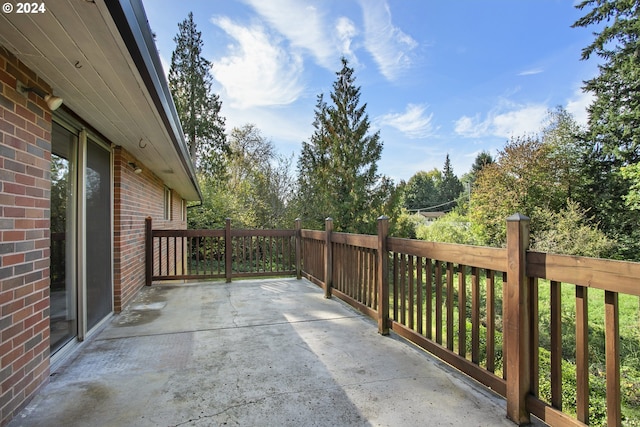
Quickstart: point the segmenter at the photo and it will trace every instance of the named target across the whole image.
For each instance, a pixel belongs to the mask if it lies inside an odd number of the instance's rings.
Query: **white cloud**
[[[568,100],[566,108],[567,112],[571,113],[578,124],[584,126],[588,125],[588,116],[587,107],[589,107],[593,101],[594,97],[592,93],[583,91],[582,89],[577,89],[574,93],[574,97]]]
[[[361,0],[360,2],[363,13],[365,30],[365,47],[371,53],[381,72],[389,80],[394,80],[399,77],[401,72],[411,66],[412,60],[410,53],[418,44],[415,40],[393,25],[389,6],[385,0]]]
[[[397,129],[408,137],[415,139],[429,137],[434,131],[432,123],[433,113],[425,115],[426,105],[408,104],[404,113],[390,113],[379,117],[376,121],[380,126],[384,125],[392,127]]]
[[[231,103],[235,108],[245,108],[253,106],[284,105],[292,103],[299,97],[304,88],[300,81],[303,68],[302,58],[298,55],[286,51],[276,43],[272,41],[268,33],[260,26],[243,27],[224,17],[212,18],[212,22],[226,32],[237,43],[229,46],[229,55],[215,60],[212,73],[216,80],[222,85],[224,93],[223,97]]]
[[[519,105],[504,101],[501,105],[497,107],[488,113],[486,118],[482,120],[480,114],[473,117],[464,116],[456,121],[454,129],[456,133],[462,136],[476,138],[490,136],[503,137],[507,138],[515,136],[520,136],[538,132],[541,128],[543,122],[547,116],[548,108],[545,104],[539,104]]]
[[[535,75],[544,72],[544,70],[540,68],[538,68],[536,69],[526,70],[519,73],[518,75],[521,76]]]
[[[354,38],[358,33],[358,32],[353,22],[349,19],[345,17],[340,17],[336,22],[335,29],[339,40],[341,53],[348,58],[355,60],[355,55],[352,49],[352,42]]]
[[[332,70],[336,69],[340,54],[338,44],[345,45],[345,39],[336,40],[334,30],[325,18],[325,13],[309,1],[299,0],[245,0],[266,22],[287,39],[292,47],[309,51],[319,65]],[[338,35],[343,37],[347,34],[343,32]],[[346,44],[349,48],[350,40]]]

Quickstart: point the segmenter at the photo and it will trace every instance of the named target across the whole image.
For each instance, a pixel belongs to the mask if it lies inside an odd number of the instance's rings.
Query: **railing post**
[[[145,217],[145,286],[151,286],[152,282],[153,272],[153,261],[154,257],[153,250],[153,244],[152,221],[152,217]]]
[[[389,224],[389,218],[383,215],[378,218],[377,229],[378,234],[377,255],[377,261],[378,303],[377,312],[378,330],[381,335],[389,335],[389,285],[388,262],[388,256],[387,243]]]
[[[302,258],[301,231],[301,219],[296,217],[295,224],[295,259],[296,277],[299,281],[301,278],[301,262]]]
[[[504,317],[504,337],[506,345],[506,366],[507,370],[506,381],[507,417],[518,424],[529,424],[530,416],[526,406],[526,398],[531,389],[531,318],[528,286],[529,282],[526,275],[526,253],[529,243],[529,218],[520,214],[515,214],[507,218],[507,287]]]
[[[329,217],[325,219],[325,257],[324,282],[325,286],[324,289],[325,293],[324,295],[327,299],[331,298],[332,294],[332,274],[333,270],[332,249],[331,237],[333,229],[333,219]]]
[[[231,219],[226,217],[225,224],[225,278],[227,283],[231,283],[232,273],[232,250],[231,225]]]

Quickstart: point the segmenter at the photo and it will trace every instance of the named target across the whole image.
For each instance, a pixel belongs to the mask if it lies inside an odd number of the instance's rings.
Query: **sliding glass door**
[[[51,261],[50,276],[50,349],[52,355],[74,339],[84,339],[86,333],[112,312],[113,302],[112,258],[112,171],[111,152],[107,146],[91,138],[88,133],[71,125],[54,122],[52,128],[50,257]]]
[[[91,329],[112,311],[112,299],[111,236],[111,154],[95,141],[87,139],[85,202],[86,212],[86,274],[87,329]]]
[[[51,178],[50,269],[50,347],[52,353],[77,336],[78,331],[76,299],[77,295],[75,267],[75,257],[76,251],[75,236],[76,218],[75,214],[76,180],[77,163],[76,158],[78,142],[78,136],[54,122],[52,132]]]

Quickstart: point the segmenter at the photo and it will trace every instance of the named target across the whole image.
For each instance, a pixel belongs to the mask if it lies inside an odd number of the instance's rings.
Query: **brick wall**
[[[51,92],[49,86],[0,45],[0,425],[6,424],[47,380],[49,373],[49,244],[51,128],[51,115],[44,101],[32,93],[26,98],[15,91],[17,78],[29,86],[38,86],[46,92]]]
[[[119,312],[145,283],[145,218],[151,215],[154,228],[173,229],[186,229],[186,221],[182,221],[180,213],[182,197],[176,193],[172,191],[172,214],[170,220],[164,220],[164,183],[123,148],[117,147],[114,151],[114,303],[115,311]],[[135,175],[131,162],[142,168],[143,172]]]

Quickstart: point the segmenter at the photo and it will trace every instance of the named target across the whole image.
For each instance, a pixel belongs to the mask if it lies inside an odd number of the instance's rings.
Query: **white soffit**
[[[57,0],[46,3],[47,12],[30,14],[4,13],[0,16],[0,42],[45,81],[52,86],[54,95],[63,97],[64,104],[114,144],[122,146],[180,195],[189,200],[199,200],[199,192],[192,174],[173,142],[170,133],[175,131],[166,127],[134,62],[103,0],[90,1],[82,0]],[[157,71],[164,78],[162,69]]]

